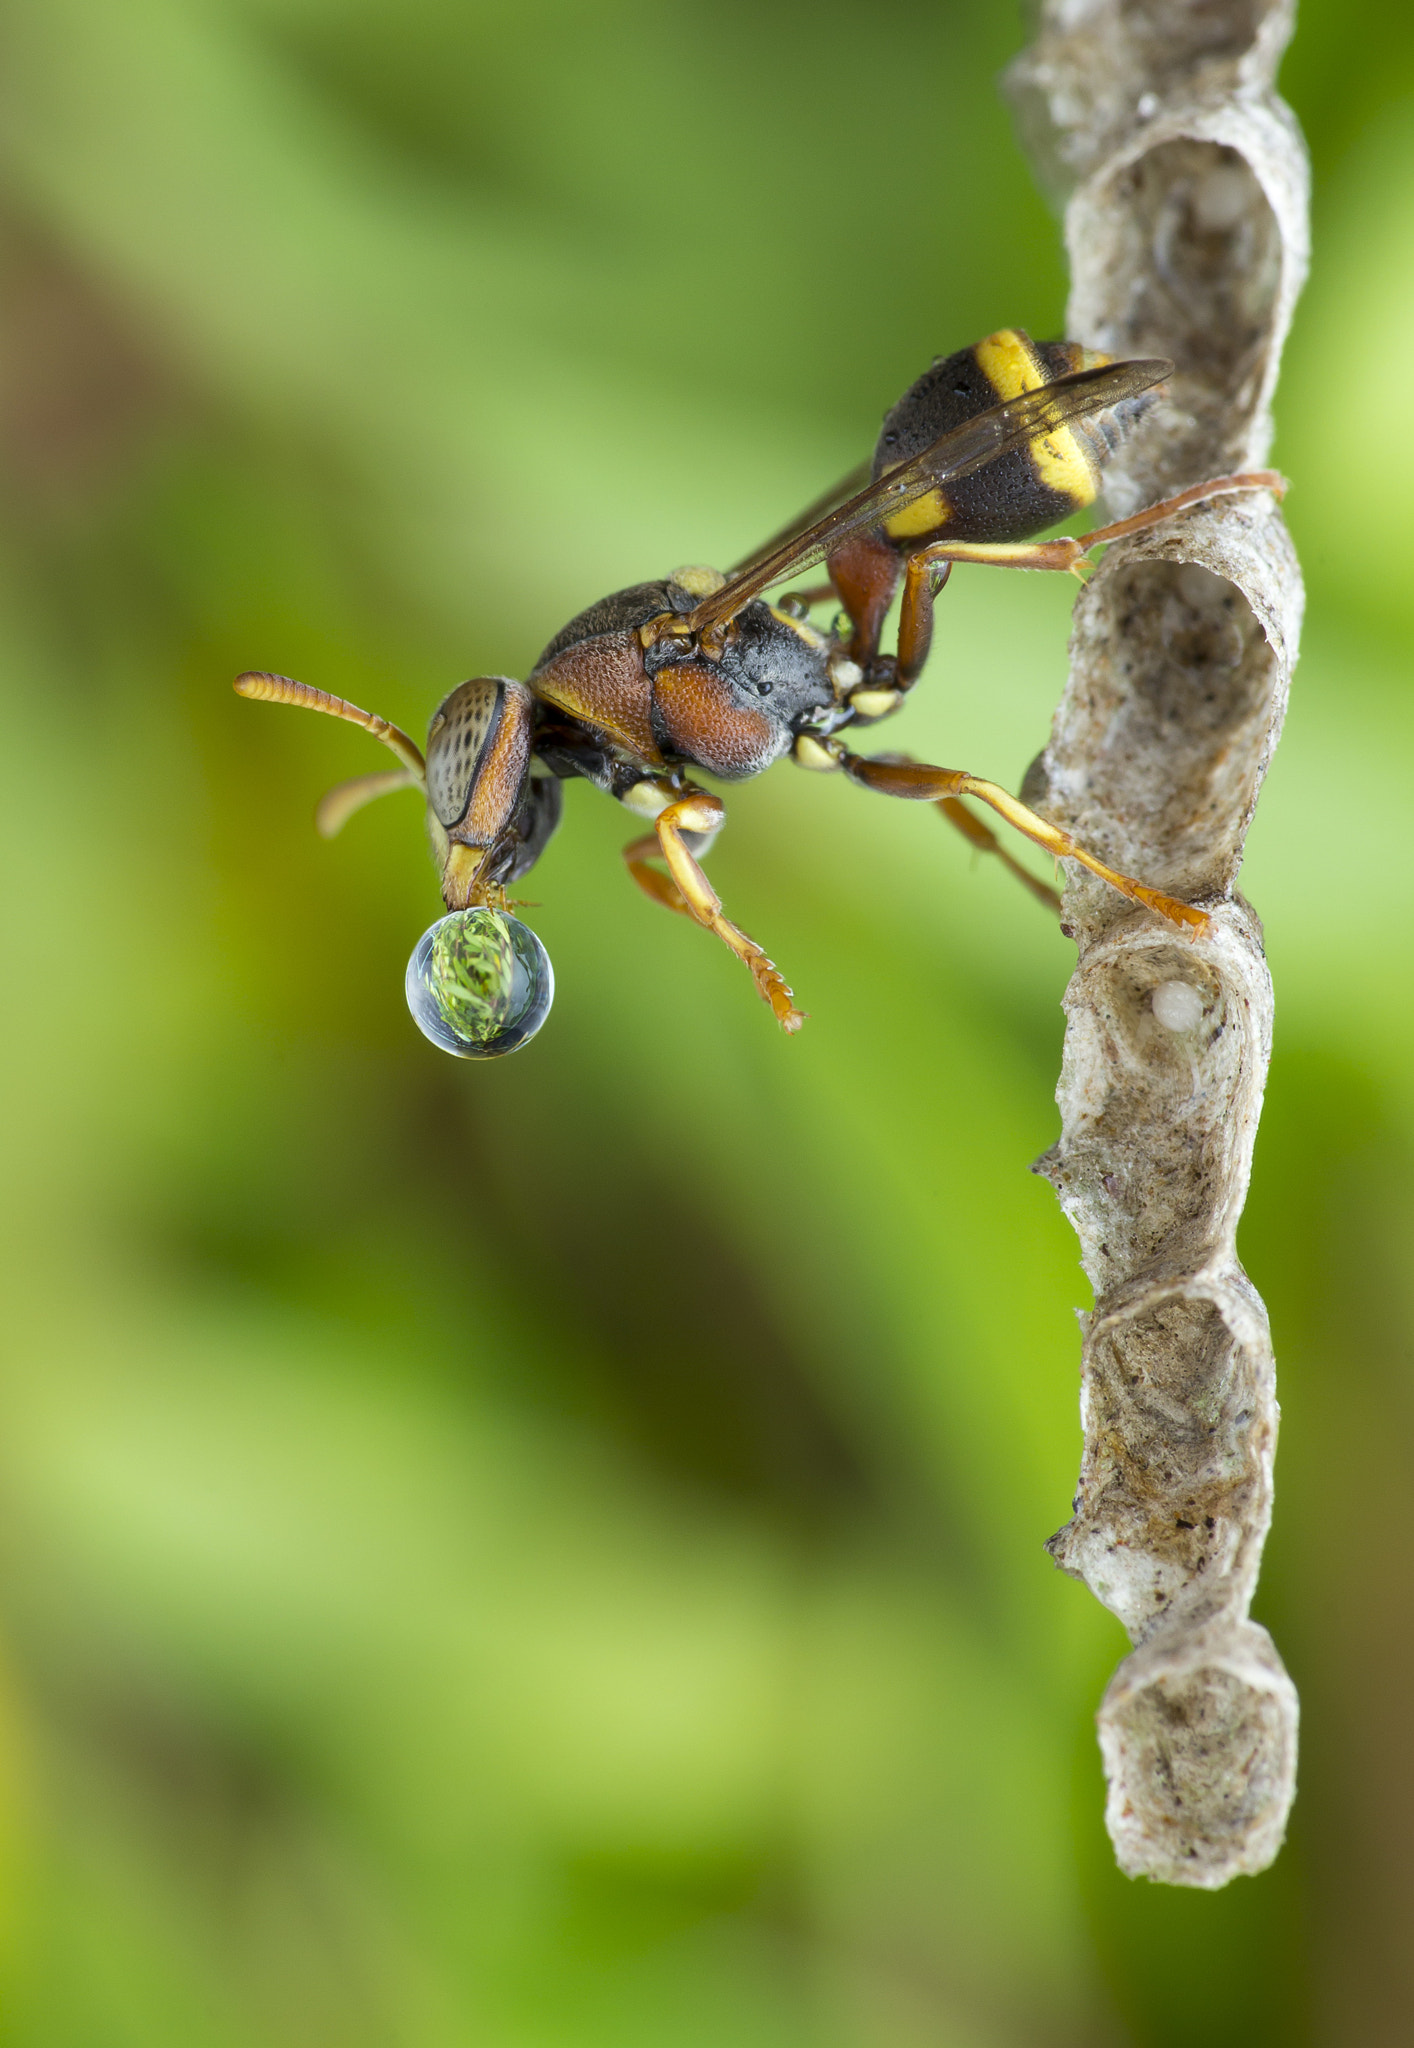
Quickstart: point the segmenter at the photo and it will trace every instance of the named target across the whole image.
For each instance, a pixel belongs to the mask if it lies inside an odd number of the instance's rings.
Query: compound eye
[[[430,1042],[454,1056],[472,1059],[493,1058],[518,1050],[540,1030],[553,1002],[554,976],[549,956],[537,936],[517,918],[481,905],[445,915],[423,934],[409,960],[406,978],[406,999],[415,1022]]]
[[[480,764],[500,725],[505,691],[502,678],[477,678],[460,684],[445,700],[434,715],[429,731],[426,766],[426,782],[429,805],[444,828],[451,829],[460,823],[469,809]]]

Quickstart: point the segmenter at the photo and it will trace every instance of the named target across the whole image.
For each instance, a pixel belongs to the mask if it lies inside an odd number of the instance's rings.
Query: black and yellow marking
[[[1092,502],[1099,485],[1098,469],[1070,425],[1063,425],[1052,432],[1033,436],[1028,449],[1040,484],[1066,499],[1070,508],[1077,508]],[[972,352],[980,371],[988,379],[1000,400],[1010,399],[1046,385],[1058,372],[1044,360],[1040,349],[1020,330],[1002,330],[976,345]],[[1079,361],[1064,368],[1090,367],[1089,363]]]
[[[888,539],[906,545],[943,536],[961,541],[1009,542],[1027,539],[1095,500],[1100,484],[1099,452],[1084,422],[1037,433],[1027,445],[970,474],[931,491],[886,523]],[[887,415],[874,458],[875,477],[924,450],[945,433],[982,411],[1048,384],[1067,372],[1105,363],[1110,359],[1067,342],[1037,344],[1020,329],[1003,329],[968,348],[935,362]]]

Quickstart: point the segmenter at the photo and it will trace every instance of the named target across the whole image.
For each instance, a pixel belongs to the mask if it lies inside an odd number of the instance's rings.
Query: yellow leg
[[[933,601],[945,582],[952,564],[958,562],[1043,571],[1071,572],[1079,576],[1093,549],[1155,526],[1193,506],[1223,495],[1266,489],[1281,497],[1287,486],[1284,478],[1275,471],[1235,473],[1195,485],[1126,519],[1095,530],[1080,538],[1062,536],[1049,541],[1014,543],[937,542],[918,549],[908,556],[898,632],[897,683],[905,691],[915,682],[927,659],[933,630]]]
[[[1040,817],[998,785],[966,773],[918,764],[867,760],[838,749],[837,758],[846,772],[861,785],[894,797],[938,803],[944,800],[972,796],[989,805],[1018,830],[1054,856],[1076,860],[1131,901],[1139,903],[1197,938],[1209,929],[1207,914],[1113,869],[1082,846],[1067,833]]]
[[[623,848],[623,855],[629,874],[637,885],[649,898],[672,912],[691,917],[693,913],[675,882],[649,862],[663,855],[656,834],[648,834]]]
[[[1031,873],[1006,850],[993,831],[957,798],[945,797],[936,801],[935,807],[944,818],[961,832],[975,850],[995,855],[1006,869],[1040,902],[1058,918],[1061,913],[1061,900],[1055,889]]]
[[[915,551],[908,559],[908,570],[922,572],[927,565],[959,562],[1037,570],[1072,571],[1092,549],[1149,529],[1191,507],[1225,495],[1266,490],[1281,498],[1287,487],[1286,479],[1278,472],[1265,470],[1230,474],[1194,485],[1129,517],[1094,530],[1081,537],[1061,536],[1048,541],[1011,543],[937,542]]]
[[[1192,486],[1128,518],[1092,531],[1080,543],[1086,551],[1148,528],[1192,506],[1221,496],[1259,490],[1268,490],[1280,500],[1288,488],[1286,477],[1276,471],[1262,470],[1230,474]]]
[[[726,811],[720,800],[702,791],[693,791],[667,807],[655,820],[657,847],[669,870],[670,882],[647,867],[641,851],[652,842],[638,842],[626,850],[630,871],[641,888],[666,907],[685,912],[704,928],[715,933],[748,968],[759,993],[786,1032],[799,1030],[805,1015],[795,1007],[790,986],[759,945],[724,915],[720,900],[685,841],[683,833],[714,833],[722,824]]]

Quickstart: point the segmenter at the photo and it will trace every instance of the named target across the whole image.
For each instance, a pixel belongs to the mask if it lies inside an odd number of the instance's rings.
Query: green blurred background
[[[1407,2043],[1414,2035],[1410,1004],[1414,386],[1414,20],[1392,1],[1310,0],[1283,78],[1315,151],[1317,262],[1287,361],[1278,449],[1313,597],[1306,652],[1243,881],[1267,921],[1280,1027],[1242,1250],[1272,1309],[1285,1406],[1276,1520],[1258,1603],[1304,1695],[1302,1793],[1278,1867],[1217,1897],[1131,1886],[1112,1869],[1091,1715],[1124,1637],[1040,1547],[1066,1516],[1078,1460],[1075,1240],[1027,1163],[1051,1141],[1068,946],[1022,892],[924,814],[784,769],[738,791],[712,869],[730,908],[785,965],[812,1020],[786,1042],[724,950],[636,894],[617,858],[632,823],[582,785],[529,893],[559,974],[557,1011],[531,1053],[477,1070],[433,1053],[403,1008],[403,961],[438,904],[413,798],[390,798],[324,846],[309,813],[327,783],[381,764],[362,736],[233,698],[237,669],[279,668],[368,704],[415,730],[462,675],[517,672],[585,601],[683,561],[731,561],[867,450],[882,410],[929,359],[1003,323],[1062,328],[1063,259],[992,83],[1022,37],[1009,4],[470,0],[8,0],[0,20],[0,640],[5,696],[5,1102],[0,1949],[4,2040],[33,2048],[1054,2048]],[[899,742],[1015,783],[1043,737],[1064,671],[1068,592],[1058,579],[956,576],[937,652]]]

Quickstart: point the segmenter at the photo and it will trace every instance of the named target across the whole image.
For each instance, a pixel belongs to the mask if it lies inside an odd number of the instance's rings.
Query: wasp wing
[[[890,470],[831,511],[750,560],[719,589],[703,599],[681,623],[693,633],[726,623],[764,590],[819,563],[848,538],[878,526],[940,485],[983,467],[1041,434],[1105,409],[1155,386],[1171,374],[1174,365],[1163,359],[1143,359],[1076,371],[989,409],[945,433],[922,452]]]
[[[762,561],[796,536],[816,524],[845,500],[854,497],[871,482],[872,464],[868,460],[859,464],[829,490],[823,493],[791,521],[732,567],[731,576],[735,577]]]

